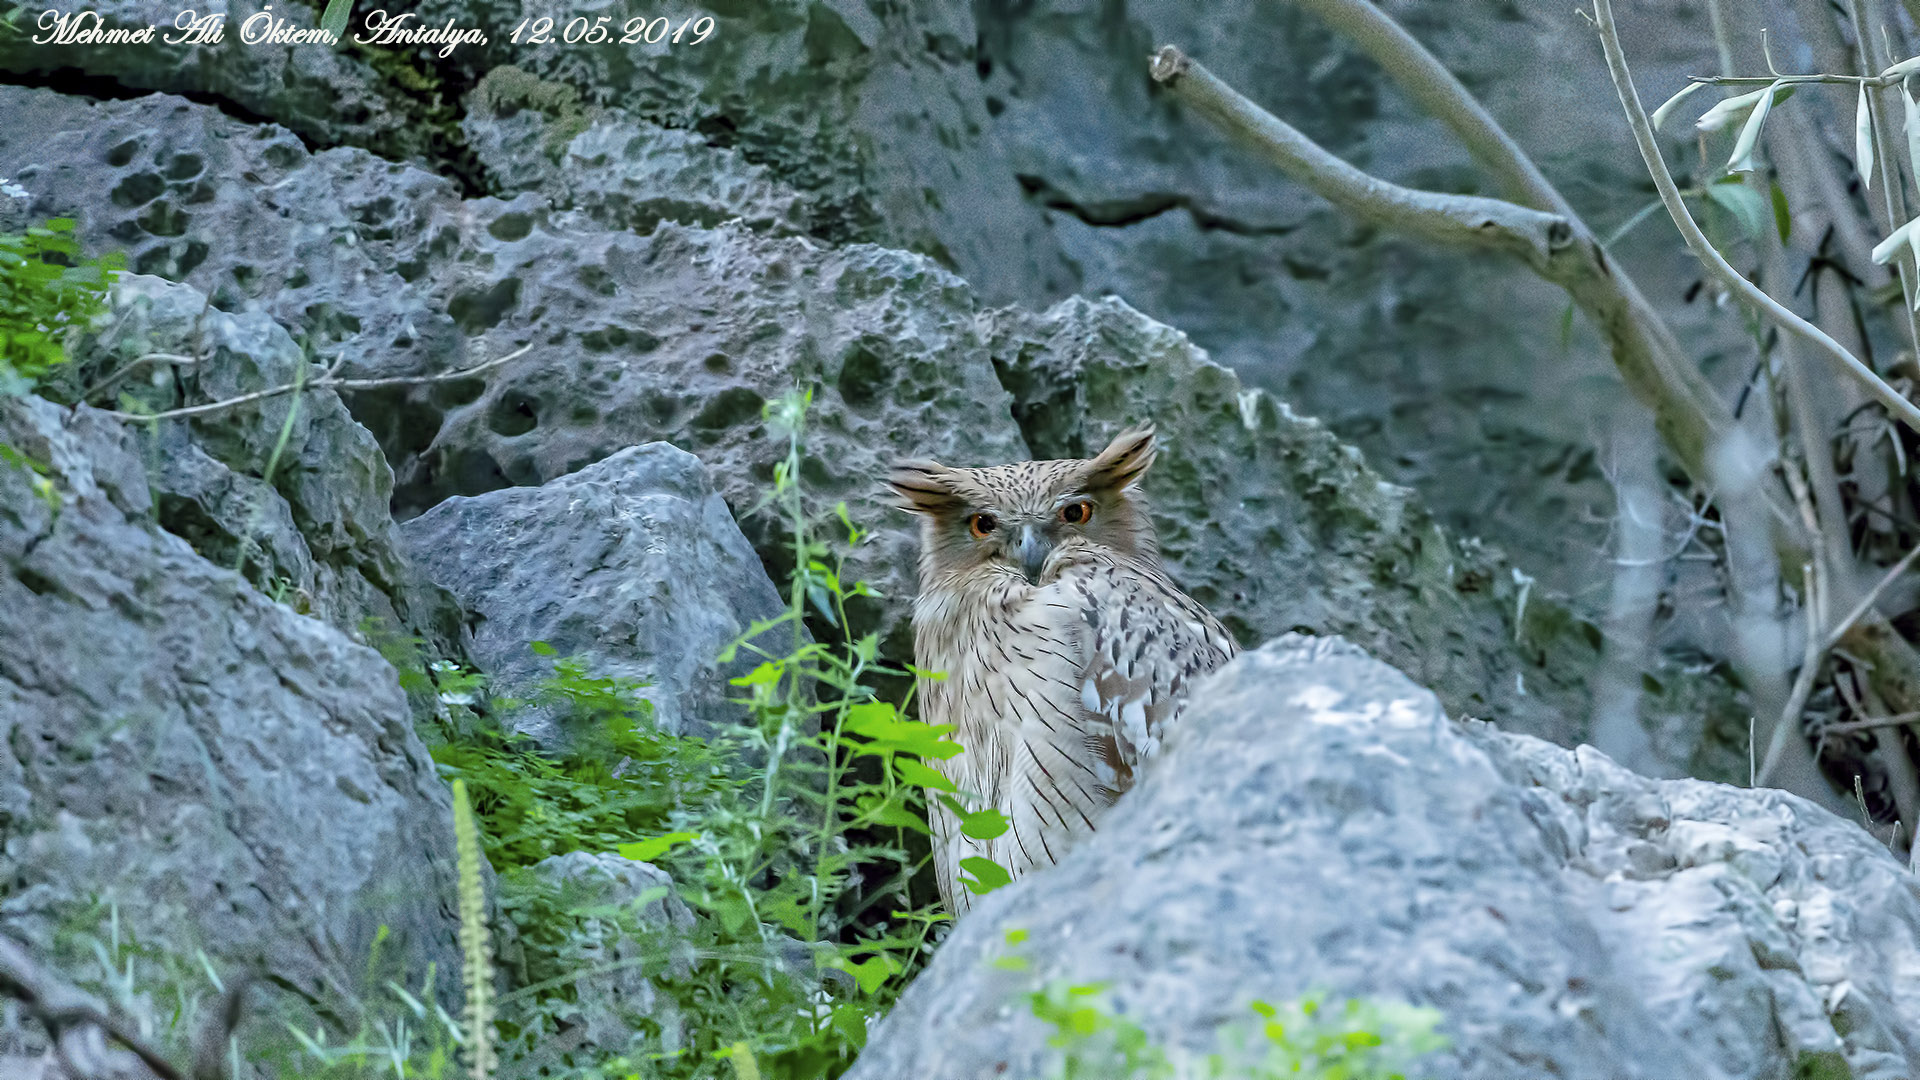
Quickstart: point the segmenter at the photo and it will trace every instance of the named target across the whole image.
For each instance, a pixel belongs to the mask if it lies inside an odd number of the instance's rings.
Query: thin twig
[[[1839,75],[1821,73],[1813,74],[1755,77],[1731,76],[1687,76],[1689,82],[1711,85],[1740,86],[1831,84],[1854,86],[1865,85],[1871,88],[1879,88],[1898,84],[1901,80],[1897,77]]]
[[[1801,717],[1811,693],[1822,658],[1820,626],[1810,597],[1803,597],[1803,607],[1808,623],[1805,649],[1802,662],[1785,705],[1771,735],[1768,749],[1759,772],[1756,786],[1769,786],[1770,777],[1783,761],[1791,739],[1802,736]],[[1819,573],[1812,562],[1803,565],[1803,580],[1811,581]],[[1596,0],[1597,5],[1604,6],[1607,0]]]
[[[1882,577],[1842,620],[1829,631],[1824,647],[1829,650],[1835,648],[1856,623],[1870,610],[1884,591],[1920,557],[1920,547],[1915,547]]]
[[[42,969],[22,946],[9,937],[0,934],[0,994],[14,999],[45,1028],[57,1048],[63,1030],[77,1026],[92,1026],[128,1049],[162,1080],[184,1080],[183,1074],[137,1036],[106,1014],[85,995]]]
[[[157,362],[163,362],[181,365],[192,365],[200,362],[196,357],[165,353],[149,353],[131,360],[115,371],[81,392],[76,400],[83,403],[96,393],[117,381],[143,364]]]
[[[1920,721],[1920,712],[1909,712],[1891,716],[1870,718],[1856,721],[1836,722],[1820,726],[1817,732],[1822,735],[1857,732],[1889,727],[1900,727]]]
[[[370,379],[341,379],[334,376],[345,360],[336,362],[322,378],[302,383],[298,381],[205,404],[180,408],[149,414],[133,413],[110,410],[98,410],[99,414],[123,420],[144,422],[198,416],[305,389],[327,388],[353,390],[364,390],[392,386],[415,385],[469,378],[506,363],[527,353],[533,347],[530,343],[513,352],[465,369],[432,375],[391,377]]]
[[[1691,216],[1666,165],[1632,81],[1612,15],[1610,0],[1594,0],[1596,23],[1615,86],[1645,163],[1682,237],[1712,277],[1730,292],[1742,297],[1783,330],[1814,345],[1912,429],[1920,432],[1920,408],[1903,396],[1826,333],[1775,300],[1727,263]]]

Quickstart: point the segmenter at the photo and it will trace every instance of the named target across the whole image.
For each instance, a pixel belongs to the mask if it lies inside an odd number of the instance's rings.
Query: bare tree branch
[[[50,1038],[58,1044],[64,1031],[77,1027],[93,1027],[134,1053],[148,1069],[163,1080],[185,1080],[182,1074],[143,1041],[104,1012],[90,997],[47,972],[13,939],[0,934],[0,994],[15,1000],[45,1028]]]
[[[1491,248],[1517,257],[1543,273],[1554,252],[1571,241],[1571,228],[1563,217],[1500,200],[1473,196],[1442,194],[1406,188],[1371,176],[1330,153],[1297,130],[1250,101],[1172,45],[1163,47],[1152,60],[1151,75],[1226,131],[1245,138],[1259,148],[1288,175],[1356,217],[1395,230],[1458,246]]]
[[[1709,451],[1733,424],[1731,412],[1683,355],[1664,322],[1578,221],[1561,213],[1547,213],[1499,200],[1419,192],[1393,185],[1350,166],[1241,95],[1174,46],[1165,47],[1151,59],[1154,79],[1226,130],[1244,137],[1287,173],[1364,220],[1451,243],[1505,251],[1520,258],[1544,278],[1564,288],[1609,342],[1615,362],[1633,396],[1654,411],[1656,429],[1689,474],[1710,486]],[[1778,525],[1792,521],[1779,492],[1769,491],[1768,502]]]
[[[183,418],[204,415],[301,390],[327,388],[353,390],[365,390],[392,386],[415,385],[471,378],[526,354],[533,346],[529,343],[514,352],[464,369],[431,375],[403,376],[369,379],[340,379],[333,376],[338,364],[322,378],[302,383],[298,381],[209,403],[148,414],[134,413],[111,410],[99,410],[100,414],[127,421],[152,421]]]
[[[1576,226],[1577,233],[1586,233],[1569,204],[1539,170],[1532,160],[1448,69],[1400,25],[1369,0],[1293,0],[1361,47],[1419,108],[1446,124],[1480,165],[1491,172],[1508,198],[1523,204],[1560,215]]]

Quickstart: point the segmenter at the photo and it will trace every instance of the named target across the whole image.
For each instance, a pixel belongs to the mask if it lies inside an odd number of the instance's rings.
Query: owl
[[[1154,754],[1195,680],[1232,658],[1238,646],[1219,622],[1166,577],[1139,484],[1155,457],[1154,431],[1146,427],[1126,431],[1093,459],[1042,461],[959,469],[928,461],[901,462],[887,478],[900,508],[920,516],[919,593],[912,608],[917,667],[945,678],[917,677],[922,720],[952,726],[964,753],[933,764],[975,809],[998,808],[1009,827],[990,840],[967,836],[949,807],[932,806],[934,861],[941,898],[959,916],[972,901],[959,876],[961,859],[985,855],[1015,874],[1056,862],[1077,837],[1096,828],[1102,812],[1131,785],[1141,761]]]

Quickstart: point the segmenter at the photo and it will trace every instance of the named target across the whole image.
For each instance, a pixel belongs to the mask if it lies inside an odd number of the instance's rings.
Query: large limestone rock
[[[457,971],[454,846],[448,794],[416,733],[391,667],[332,627],[265,599],[242,578],[207,561],[156,524],[139,445],[128,428],[85,407],[74,412],[30,396],[0,403],[0,442],[41,467],[0,464],[0,740],[0,844],[4,844],[0,923],[38,949],[91,968],[90,939],[109,950],[139,943],[141,991],[164,996],[168,977],[185,993],[203,985],[196,949],[229,977],[250,969],[287,992],[278,1002],[323,1002],[360,991],[380,938],[381,972],[417,986],[428,970]]]
[[[1920,1067],[1920,884],[1874,837],[1795,796],[1698,782],[1645,780],[1587,748],[1572,753],[1524,736],[1446,719],[1433,695],[1343,641],[1287,636],[1241,658],[1197,689],[1192,706],[1141,783],[1058,865],[988,896],[958,926],[878,1031],[850,1078],[1044,1076],[1057,1053],[1023,995],[1053,983],[1106,984],[1105,1004],[1177,1056],[1226,1048],[1254,998],[1280,1003],[1316,990],[1438,1008],[1452,1047],[1430,1061],[1430,1075],[1480,1078],[1656,1078],[1907,1077]]]
[[[479,619],[471,654],[498,691],[526,698],[552,665],[529,649],[529,642],[544,641],[562,656],[580,656],[596,677],[640,679],[662,730],[705,735],[738,723],[744,710],[728,701],[744,694],[728,680],[753,668],[757,659],[745,651],[731,664],[720,665],[716,657],[757,620],[774,618],[786,607],[697,458],[663,442],[630,448],[537,488],[508,488],[478,496],[450,498],[401,528],[412,560]],[[532,730],[549,741],[565,732]]]

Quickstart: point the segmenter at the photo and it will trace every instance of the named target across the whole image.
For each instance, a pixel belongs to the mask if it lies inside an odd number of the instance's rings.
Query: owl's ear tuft
[[[1122,432],[1098,455],[1087,464],[1087,487],[1095,489],[1119,491],[1138,481],[1152,464],[1156,454],[1154,430],[1152,424],[1144,424]]]
[[[950,470],[936,462],[924,460],[910,460],[896,463],[885,481],[897,497],[893,505],[897,508],[911,513],[932,514],[951,511],[959,508],[964,502],[953,490],[950,478]]]

